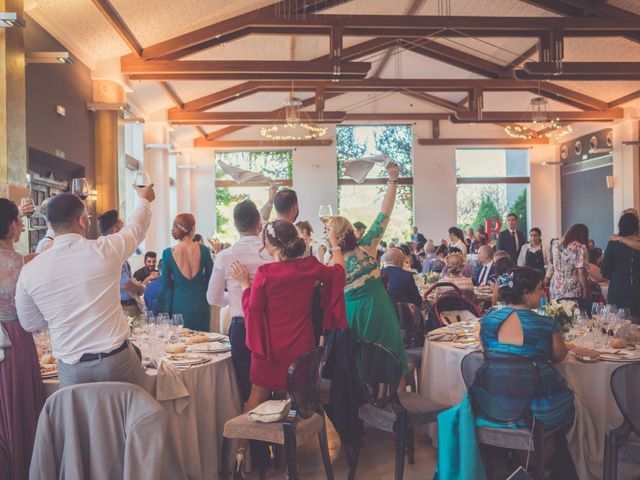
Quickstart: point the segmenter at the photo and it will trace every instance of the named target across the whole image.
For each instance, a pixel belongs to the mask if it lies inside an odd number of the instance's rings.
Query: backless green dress
[[[361,259],[354,254],[345,258],[346,280],[345,295],[347,320],[354,338],[378,343],[390,349],[399,357],[405,374],[408,370],[406,356],[399,324],[394,306],[382,282],[379,265],[376,258],[369,253],[366,249],[379,241],[383,234],[389,219],[388,215],[380,212],[359,243],[358,247],[365,256]]]

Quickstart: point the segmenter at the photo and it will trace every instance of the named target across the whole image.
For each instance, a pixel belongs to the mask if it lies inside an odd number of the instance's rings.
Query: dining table
[[[618,427],[623,421],[623,417],[617,406],[610,387],[610,378],[613,371],[623,363],[612,361],[599,361],[592,363],[584,363],[569,355],[565,360],[554,365],[575,394],[576,414],[573,426],[566,434],[569,449],[580,480],[598,480],[603,478],[603,465],[605,434],[609,428]],[[462,360],[469,352],[482,348],[476,343],[459,343],[455,341],[432,341],[427,338],[424,345],[421,374],[420,393],[431,400],[447,406],[453,406],[459,403],[466,391],[461,371]],[[640,479],[640,470],[636,467],[620,463],[618,471],[618,479]],[[431,336],[437,338],[436,333]]]
[[[241,413],[241,399],[228,346],[228,337],[215,336],[218,343],[215,353],[205,353],[200,348],[193,358],[204,357],[197,362],[173,363],[169,359],[180,357],[164,354],[148,355],[148,349],[140,339],[133,339],[134,344],[142,347],[145,356],[143,360],[149,380],[148,389],[165,409],[167,416],[166,450],[163,456],[163,472],[166,479],[187,479],[192,480],[219,479],[221,464],[221,452],[224,424]],[[47,371],[47,378],[43,379],[45,394],[48,397],[60,388],[58,378]]]

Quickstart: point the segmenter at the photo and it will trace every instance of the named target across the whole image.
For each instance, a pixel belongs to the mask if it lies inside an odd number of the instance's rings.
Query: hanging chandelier
[[[311,140],[318,138],[326,134],[327,130],[326,128],[313,125],[302,118],[304,112],[299,111],[302,107],[302,102],[299,98],[291,96],[284,104],[284,117],[282,123],[276,123],[269,127],[263,127],[260,132],[262,136],[268,139],[278,141],[288,141]]]
[[[508,137],[528,140],[538,138],[546,138],[556,140],[572,133],[574,129],[569,125],[561,125],[559,118],[549,118],[548,111],[548,102],[546,98],[538,96],[531,99],[529,109],[530,113],[527,115],[527,119],[523,119],[522,124],[508,125],[503,128]]]

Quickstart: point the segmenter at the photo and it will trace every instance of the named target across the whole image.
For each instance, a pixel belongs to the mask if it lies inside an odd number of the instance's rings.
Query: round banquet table
[[[166,479],[219,479],[220,456],[224,426],[225,422],[241,413],[241,400],[231,359],[230,353],[216,354],[206,363],[177,371],[179,376],[190,395],[188,405],[179,414],[176,410],[174,400],[160,402],[167,412],[167,441],[163,469]],[[49,396],[59,388],[58,378],[44,380],[45,395]],[[149,375],[155,383],[155,375]]]
[[[581,363],[569,356],[565,361],[554,365],[574,392],[576,399],[576,419],[572,428],[567,434],[568,445],[579,476],[581,480],[601,479],[603,470],[604,438],[608,426],[617,427],[623,419],[610,390],[610,377],[612,372],[623,363],[602,361],[595,363]],[[459,402],[466,391],[460,368],[462,359],[472,350],[454,347],[452,342],[437,342],[425,340],[421,377],[421,394],[430,399],[445,405],[453,406]],[[619,463],[618,479],[638,479],[638,470]]]

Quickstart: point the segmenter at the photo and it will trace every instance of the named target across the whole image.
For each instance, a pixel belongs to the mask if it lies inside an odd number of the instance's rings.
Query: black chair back
[[[523,420],[529,424],[532,419],[530,409],[531,402],[537,392],[539,384],[539,376],[535,362],[525,357],[514,355],[506,355],[502,358],[484,359],[482,352],[473,352],[465,356],[461,365],[462,374],[474,407],[484,417],[491,421],[499,423],[512,424]]]
[[[395,408],[400,406],[397,393],[402,374],[402,365],[397,355],[388,348],[376,343],[361,340],[356,343],[356,367],[364,396],[369,403],[380,408],[384,408],[391,403]]]
[[[400,325],[400,328],[403,334],[404,342],[405,347],[421,346],[424,342],[424,319],[422,313],[418,307],[411,303],[405,302],[397,302],[395,305],[396,311]]]
[[[610,381],[611,388],[615,401],[625,420],[637,436],[640,436],[640,409],[637,408],[640,403],[640,363],[631,363],[620,366],[612,373]]]
[[[287,381],[287,389],[292,401],[292,410],[295,410],[303,418],[308,418],[315,413],[321,413],[322,409],[320,398],[320,367],[322,355],[322,348],[318,347],[301,356],[292,363],[288,370]]]

